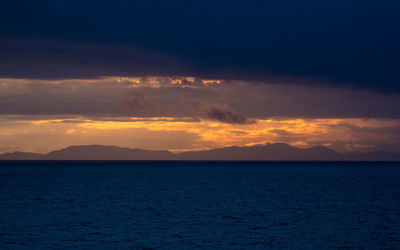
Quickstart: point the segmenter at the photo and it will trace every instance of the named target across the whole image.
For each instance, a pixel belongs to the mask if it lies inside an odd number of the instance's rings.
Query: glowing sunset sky
[[[267,1],[203,1],[196,3],[189,1],[146,1],[140,2],[110,1],[5,1],[0,12],[0,153],[15,151],[46,152],[72,145],[103,144],[135,148],[181,151],[282,142],[298,147],[325,146],[340,152],[352,151],[363,152],[382,150],[400,153],[400,77],[398,73],[400,53],[400,22],[398,1],[340,1],[287,1],[281,3]]]

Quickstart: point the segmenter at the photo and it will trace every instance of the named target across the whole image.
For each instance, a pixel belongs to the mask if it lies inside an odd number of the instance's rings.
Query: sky
[[[0,2],[0,152],[24,151],[44,153],[72,145],[100,144],[134,148],[170,150],[176,152],[234,146],[246,146],[280,142],[303,148],[322,145],[340,152],[366,152],[380,150],[400,153],[400,47],[400,1],[346,0],[324,1],[308,0],[256,1],[220,0],[206,1],[159,0],[137,1],[82,1],[68,0],[38,1],[6,0]]]

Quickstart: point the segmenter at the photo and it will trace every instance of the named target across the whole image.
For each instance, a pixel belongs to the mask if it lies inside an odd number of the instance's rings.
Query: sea
[[[212,162],[127,162],[21,161],[11,162],[0,162],[0,249],[202,249],[400,249],[400,162]]]

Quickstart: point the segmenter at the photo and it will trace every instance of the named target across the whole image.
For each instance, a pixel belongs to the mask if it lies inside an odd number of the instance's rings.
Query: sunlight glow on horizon
[[[79,118],[57,119],[19,120],[4,124],[0,130],[1,139],[0,144],[0,153],[19,150],[44,153],[72,145],[84,145],[93,144],[114,145],[124,147],[150,149],[163,149],[178,152],[193,150],[202,150],[232,146],[249,146],[268,143],[284,143],[303,148],[322,145],[340,151],[375,150],[374,142],[379,143],[386,140],[394,135],[387,133],[379,133],[379,130],[397,125],[400,121],[393,119],[361,119],[357,118],[347,119],[294,119],[290,118],[282,119],[259,119],[253,124],[233,124],[204,120],[195,121],[191,118],[156,117],[148,118],[131,117],[117,118],[110,118],[98,120],[92,118],[78,117]]]

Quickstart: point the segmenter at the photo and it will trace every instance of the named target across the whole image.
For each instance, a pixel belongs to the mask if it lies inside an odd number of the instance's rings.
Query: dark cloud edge
[[[57,41],[53,39],[33,38],[13,38],[5,37],[0,34],[0,73],[0,78],[38,79],[43,80],[70,79],[99,79],[105,77],[146,77],[155,76],[159,77],[186,76],[209,79],[248,81],[257,84],[273,84],[296,85],[316,87],[343,88],[357,90],[370,90],[383,94],[400,94],[399,84],[380,84],[376,85],[364,84],[354,81],[325,77],[321,75],[312,76],[302,73],[282,73],[270,71],[259,67],[238,67],[234,65],[206,66],[169,53],[157,52],[135,47],[130,45],[109,45],[90,43]]]

